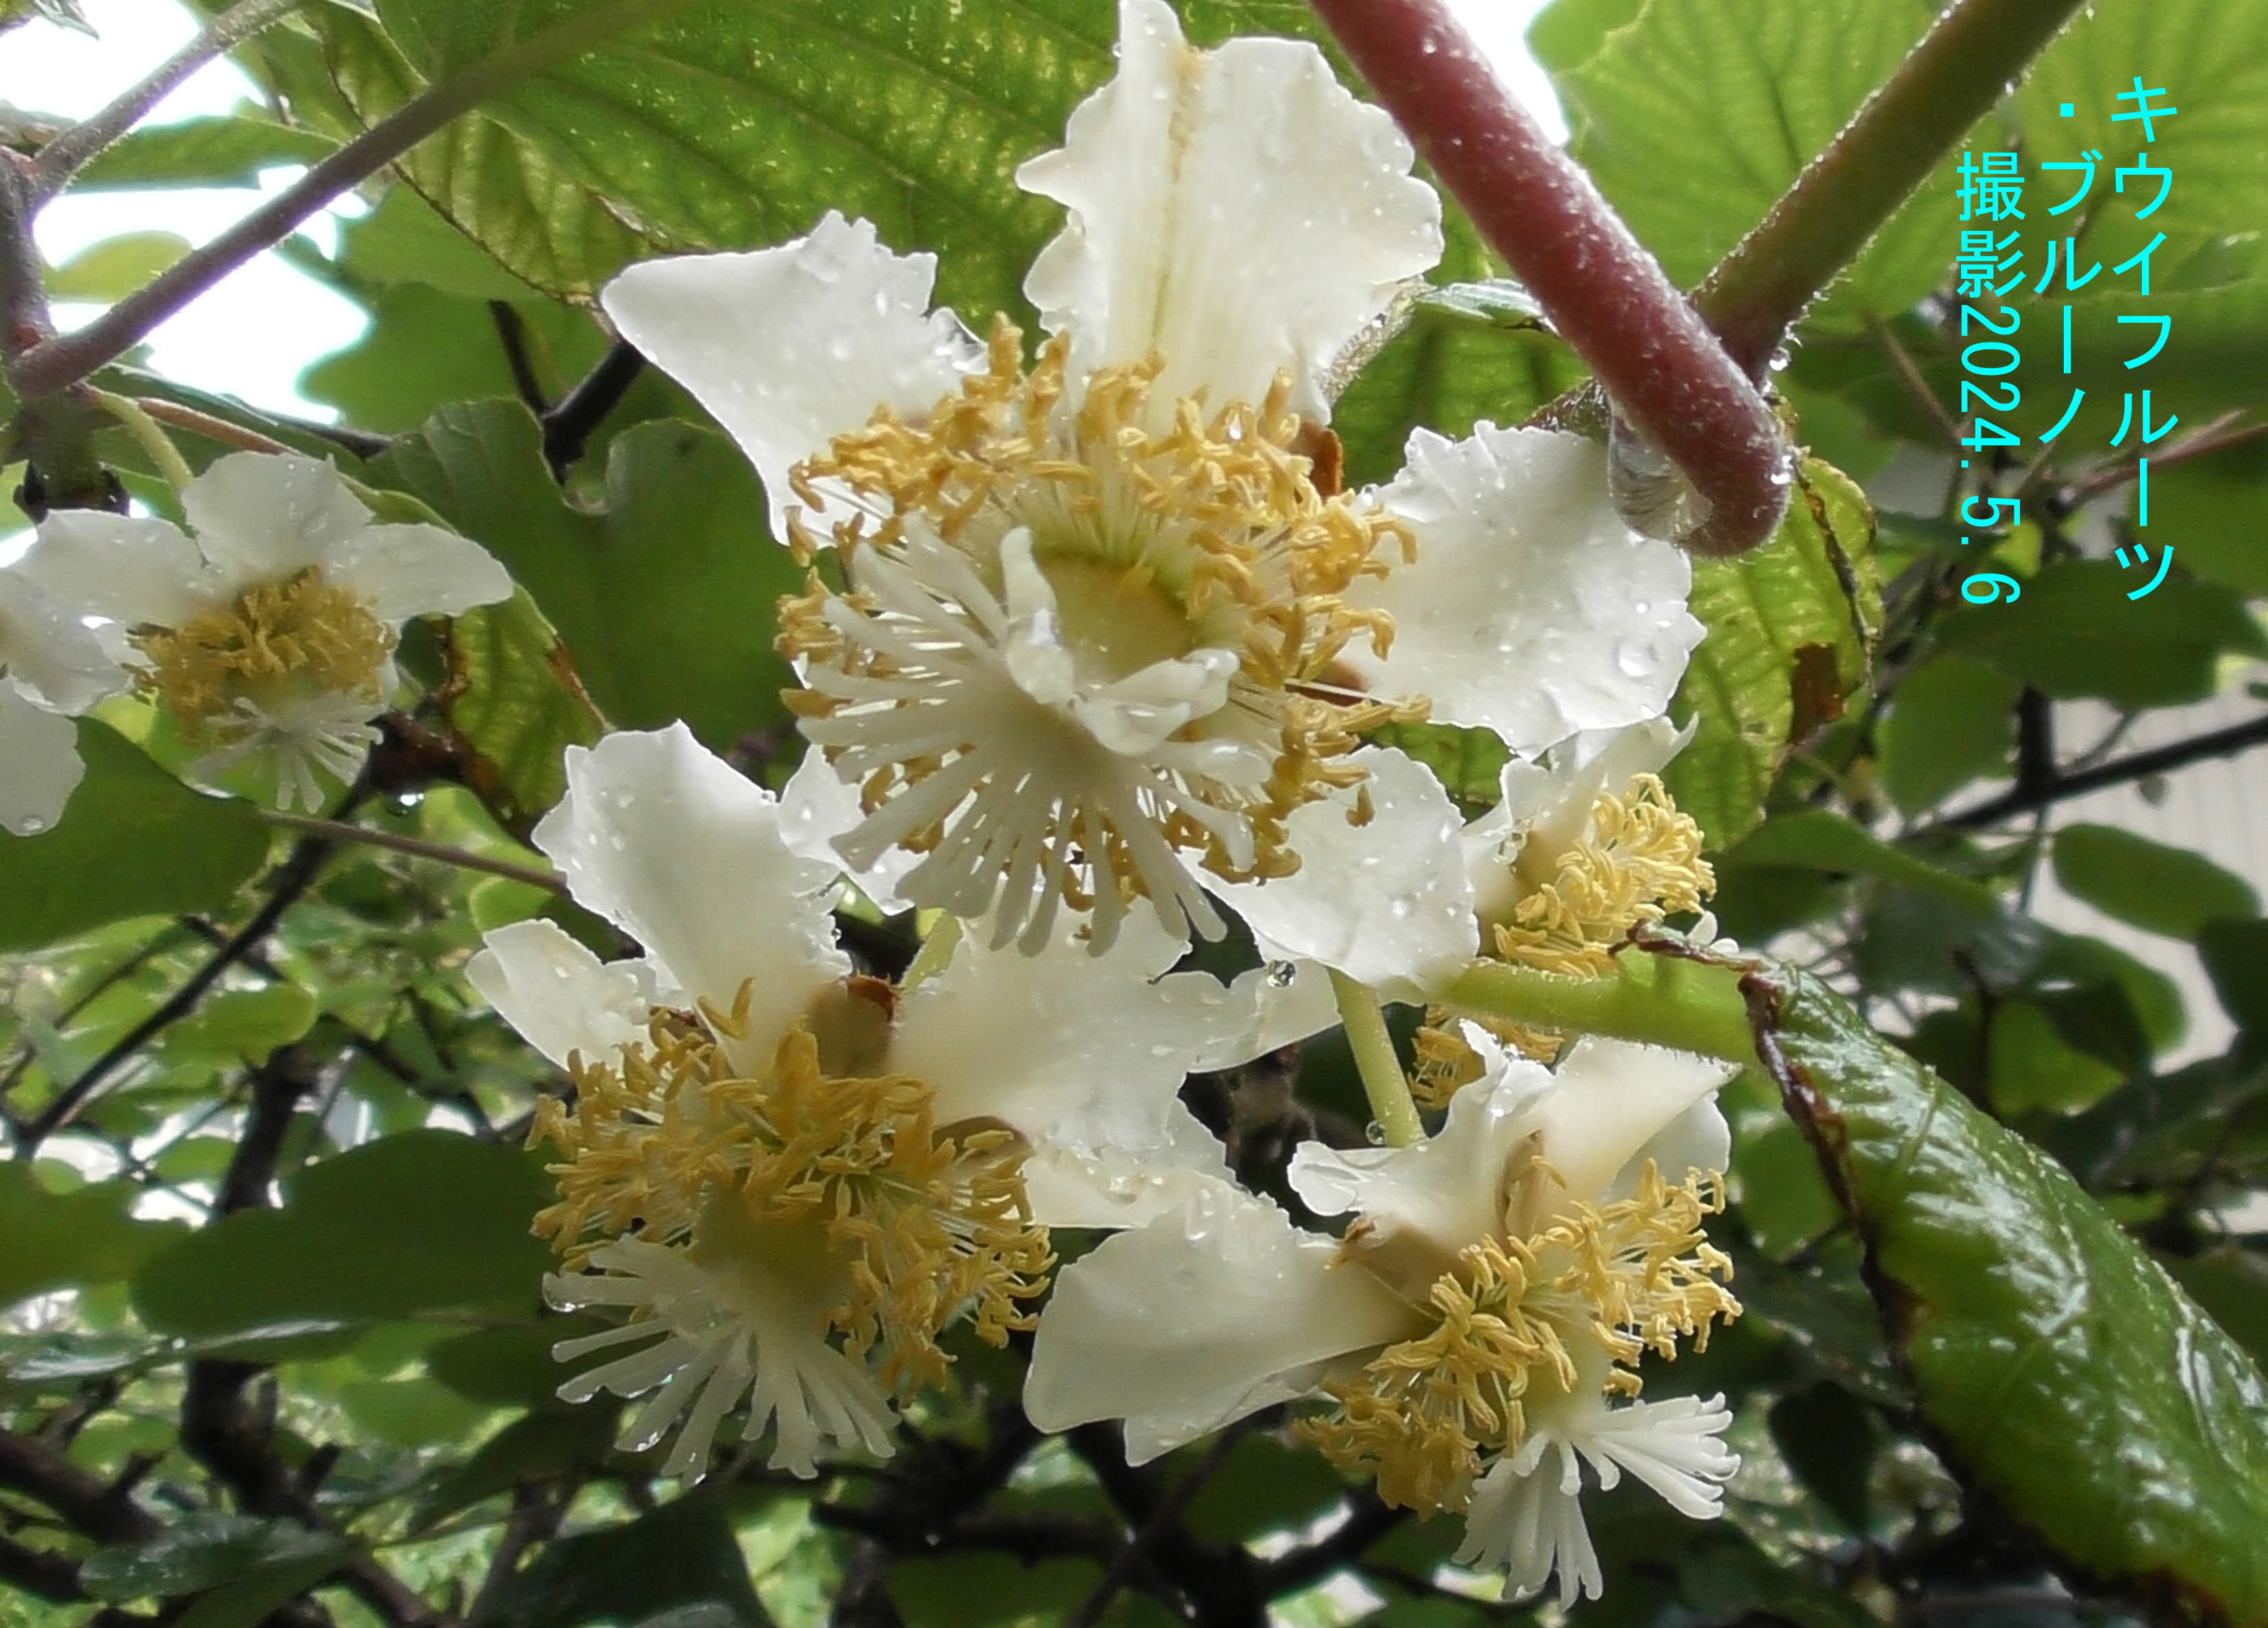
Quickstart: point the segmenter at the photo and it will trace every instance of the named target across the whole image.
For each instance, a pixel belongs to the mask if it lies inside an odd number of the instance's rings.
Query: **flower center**
[[[1586,834],[1565,849],[1549,852],[1540,843],[1528,843],[1502,879],[1506,902],[1483,900],[1480,913],[1498,960],[1580,978],[1607,976],[1613,969],[1613,951],[1637,925],[1659,922],[1671,913],[1698,910],[1714,888],[1713,868],[1700,857],[1705,839],[1695,821],[1677,808],[1658,776],[1647,772],[1632,777],[1621,795],[1602,792],[1594,800]],[[1422,1107],[1438,1109],[1484,1072],[1482,1064],[1445,1009],[1435,1007],[1416,1035],[1418,1064],[1412,1089]],[[1484,1026],[1509,1049],[1549,1064],[1561,1050],[1564,1036],[1550,1029],[1484,1020]]]
[[[1177,934],[1184,912],[1207,932],[1219,923],[1178,855],[1233,880],[1282,875],[1297,867],[1282,822],[1291,810],[1361,777],[1341,762],[1362,728],[1417,710],[1364,701],[1336,687],[1336,658],[1357,637],[1383,651],[1392,630],[1382,615],[1346,607],[1344,591],[1411,547],[1399,523],[1317,489],[1283,380],[1259,406],[1233,402],[1209,415],[1192,399],[1156,413],[1148,396],[1161,361],[1097,371],[1071,400],[1061,337],[1025,372],[1014,328],[1000,325],[989,367],[913,427],[886,410],[794,473],[806,502],[850,512],[822,539],[793,520],[799,547],[836,546],[852,591],[840,596],[818,585],[783,607],[782,650],[806,663],[806,690],[795,697],[806,734],[862,792],[868,817],[840,846],[862,868],[895,844],[929,855],[901,887],[910,897],[972,917],[998,906],[1000,934],[1042,943],[1057,902],[1094,909],[1096,947],[1107,945],[1130,898],[1147,895]]]
[[[1681,1336],[1705,1351],[1712,1322],[1735,1318],[1741,1308],[1723,1285],[1732,1275],[1729,1260],[1705,1242],[1700,1223],[1724,1204],[1720,1175],[1697,1172],[1672,1188],[1649,1160],[1634,1195],[1603,1205],[1575,1204],[1526,1237],[1489,1238],[1460,1251],[1455,1265],[1433,1281],[1425,1298],[1435,1325],[1424,1336],[1388,1346],[1351,1380],[1325,1387],[1337,1405],[1329,1415],[1305,1422],[1300,1428],[1343,1471],[1373,1474],[1384,1501],[1428,1513],[1464,1509],[1488,1460],[1519,1449],[1529,1407],[1572,1392],[1579,1373],[1607,1367],[1606,1390],[1634,1396],[1640,1383],[1633,1367],[1646,1350],[1674,1359]],[[1547,1166],[1535,1162],[1531,1180],[1552,1180]]]
[[[742,1275],[749,1293],[777,1304],[824,1307],[823,1329],[849,1359],[873,1360],[883,1386],[902,1394],[943,1381],[949,1361],[936,1339],[957,1316],[970,1315],[979,1335],[996,1345],[1034,1320],[1017,1305],[1038,1295],[1051,1262],[1045,1230],[1030,1224],[1020,1170],[1026,1150],[1011,1131],[984,1125],[939,1131],[928,1085],[902,1075],[844,1076],[827,1071],[811,1026],[791,1028],[758,1076],[733,1067],[725,1042],[744,1040],[748,985],[732,1013],[655,1011],[645,1039],[607,1062],[571,1060],[578,1096],[571,1109],[552,1101],[540,1110],[534,1138],[558,1145],[561,1198],[534,1223],[578,1267],[613,1238],[634,1233],[643,1243],[679,1246],[709,1274]]]
[[[141,687],[162,698],[189,733],[239,733],[250,726],[247,710],[273,719],[320,696],[344,696],[374,706],[383,701],[381,678],[394,637],[357,596],[325,581],[319,569],[309,567],[285,579],[247,587],[225,608],[200,613],[177,628],[146,627],[129,637],[151,663]]]
[[[1611,950],[1636,925],[1660,921],[1668,914],[1697,910],[1713,888],[1713,869],[1700,857],[1704,838],[1693,819],[1678,810],[1658,777],[1650,773],[1634,776],[1621,796],[1602,792],[1594,803],[1587,834],[1555,855],[1522,853],[1513,870],[1524,893],[1506,919],[1491,922],[1497,953],[1506,961],[1575,976],[1600,976],[1611,969]]]

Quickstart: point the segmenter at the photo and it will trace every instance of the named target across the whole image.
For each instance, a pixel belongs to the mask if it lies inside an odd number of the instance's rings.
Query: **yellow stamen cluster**
[[[247,587],[227,608],[201,613],[177,627],[147,627],[132,633],[132,642],[151,661],[141,685],[166,703],[187,731],[229,733],[247,702],[268,717],[279,716],[295,702],[323,695],[343,695],[374,704],[381,702],[380,678],[394,637],[358,597],[326,581],[319,569],[311,567],[281,581]]]
[[[1003,593],[1002,541],[1019,527],[1030,529],[1034,561],[1060,600],[1064,638],[1085,682],[1108,684],[1152,663],[1214,648],[1236,657],[1226,704],[1175,732],[1178,745],[1230,740],[1265,749],[1273,765],[1264,785],[1226,785],[1187,771],[1178,791],[1250,823],[1253,855],[1240,861],[1207,824],[1163,796],[1149,809],[1167,842],[1231,880],[1287,875],[1299,863],[1284,842],[1283,819],[1294,808],[1363,777],[1343,762],[1363,729],[1423,717],[1423,703],[1369,701],[1347,692],[1338,654],[1359,637],[1383,654],[1393,630],[1383,614],[1351,608],[1340,597],[1353,582],[1414,556],[1414,539],[1398,521],[1317,488],[1310,430],[1289,408],[1286,374],[1257,406],[1234,401],[1211,412],[1193,398],[1154,414],[1150,394],[1162,359],[1098,370],[1067,402],[1067,340],[1059,335],[1025,372],[1016,328],[1002,320],[991,338],[989,366],[914,425],[886,409],[794,471],[795,490],[816,510],[832,489],[854,492],[862,509],[817,537],[797,517],[793,539],[806,555],[830,542],[843,559],[902,543],[917,516],[996,598]],[[841,671],[845,681],[792,694],[789,704],[806,719],[879,719],[934,697],[905,659],[862,643],[828,618],[830,601],[873,619],[884,616],[871,596],[831,592],[814,577],[808,593],[782,604],[780,648],[789,656]],[[1129,892],[1144,892],[1144,867],[1112,811],[1064,803],[1042,822],[1050,848],[1079,844]],[[923,746],[864,776],[863,801],[869,814],[978,747],[924,738]],[[936,848],[946,824],[942,815],[898,840],[915,852]],[[835,762],[845,755],[848,731],[813,732]]]
[[[1712,868],[1700,856],[1704,838],[1695,821],[1677,809],[1657,776],[1635,776],[1622,796],[1602,792],[1593,806],[1589,834],[1557,855],[1555,876],[1521,899],[1509,921],[1494,925],[1496,953],[1506,961],[1581,977],[1601,976],[1611,969],[1611,950],[1638,924],[1658,922],[1668,914],[1698,910],[1715,883]]]
[[[1491,924],[1492,950],[1503,961],[1565,976],[1598,977],[1611,972],[1613,951],[1637,925],[1655,924],[1669,914],[1698,910],[1715,886],[1712,867],[1700,857],[1704,838],[1697,823],[1677,808],[1657,775],[1643,774],[1632,777],[1621,795],[1602,792],[1593,805],[1587,834],[1557,855],[1551,878],[1521,897],[1508,920]],[[1436,1110],[1481,1074],[1481,1063],[1445,1013],[1435,1007],[1416,1036],[1417,1066],[1411,1088],[1421,1107]],[[1565,1041],[1556,1031],[1484,1020],[1484,1027],[1511,1050],[1546,1064],[1555,1060]]]
[[[702,1213],[720,1195],[736,1198],[739,1221],[766,1228],[816,1223],[829,1260],[811,1266],[840,1273],[843,1294],[828,1323],[853,1359],[875,1354],[882,1383],[903,1394],[943,1381],[949,1362],[936,1337],[964,1312],[990,1344],[1035,1322],[1017,1305],[1041,1293],[1052,1259],[1045,1231],[1030,1224],[1020,1168],[1027,1151],[1012,1131],[990,1125],[939,1133],[931,1087],[905,1076],[844,1077],[826,1072],[812,1029],[801,1023],[786,1033],[760,1077],[736,1072],[723,1042],[737,1039],[750,993],[745,986],[733,1013],[656,1011],[645,1040],[605,1063],[573,1058],[574,1106],[546,1102],[531,1138],[558,1146],[561,1200],[538,1215],[534,1227],[578,1266],[607,1238],[632,1232],[649,1243],[686,1242],[711,1256],[747,1233],[738,1225],[703,1237]]]
[[[1647,1350],[1674,1359],[1681,1336],[1705,1351],[1712,1322],[1738,1316],[1739,1303],[1725,1287],[1732,1263],[1705,1241],[1701,1219],[1724,1206],[1720,1176],[1697,1172],[1673,1188],[1649,1160],[1634,1195],[1604,1205],[1578,1204],[1528,1237],[1490,1238],[1461,1251],[1454,1267],[1432,1284],[1427,1301],[1438,1322],[1428,1334],[1388,1346],[1351,1380],[1325,1387],[1337,1406],[1300,1428],[1343,1471],[1373,1475],[1386,1503],[1425,1513],[1463,1510],[1486,1461],[1517,1450],[1527,1432],[1523,1403],[1534,1388],[1563,1396],[1578,1383],[1577,1349],[1588,1345],[1609,1363],[1607,1390],[1635,1396],[1640,1384],[1632,1366]],[[1548,1181],[1550,1168],[1538,1162],[1531,1169]]]

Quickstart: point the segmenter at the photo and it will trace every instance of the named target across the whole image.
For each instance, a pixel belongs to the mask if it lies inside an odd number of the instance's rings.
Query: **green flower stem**
[[[684,9],[692,0],[610,0],[482,59],[455,76],[433,85],[311,168],[297,182],[81,329],[47,340],[14,358],[9,382],[26,401],[69,387],[146,338],[154,328],[258,254],[283,239],[330,202],[483,101],[594,48],[615,34]]]
[[[1806,307],[1858,254],[1942,159],[2021,77],[2026,68],[2079,8],[2082,0],[1958,0],[1943,11],[1888,82],[1876,91],[1751,232],[1719,264],[1695,294],[1695,304],[1733,356],[1753,372],[1763,368]]]
[[[194,478],[194,470],[151,415],[133,399],[99,390],[92,394],[97,405],[132,435],[176,493],[181,491]]]
[[[1381,999],[1367,985],[1333,969],[1328,973],[1349,1042],[1374,1118],[1390,1146],[1407,1147],[1423,1139],[1425,1132],[1403,1068],[1386,1025]]]
[[[1630,950],[1618,957],[1615,974],[1595,978],[1574,978],[1488,961],[1476,961],[1448,987],[1440,1003],[1453,1013],[1559,1031],[1598,1035],[1700,1054],[1750,1067],[1759,1066],[1739,969]]]
[[[1789,451],[1776,420],[1753,383],[1574,162],[1523,111],[1442,0],[1312,0],[1358,68],[1486,239],[1542,304],[1555,327],[1589,366],[1624,420],[1678,467],[1709,507],[1709,519],[1683,541],[1705,554],[1734,555],[1769,538],[1789,497]]]

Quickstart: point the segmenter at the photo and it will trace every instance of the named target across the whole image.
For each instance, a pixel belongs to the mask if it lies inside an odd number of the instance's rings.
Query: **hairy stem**
[[[1956,0],[1938,18],[1890,78],[1863,104],[1846,127],[1812,161],[1763,220],[1714,269],[1695,294],[1695,304],[1734,357],[1752,372],[1763,368],[1809,303],[1847,266],[1949,151],[2021,77],[2027,66],[2079,8],[2081,0]]]
[[[1626,954],[1619,957],[1613,975],[1580,979],[1487,961],[1475,961],[1443,994],[1442,1005],[1459,1015],[1654,1044],[1756,1067],[1757,1061],[1748,1013],[1735,969],[1664,956]]]
[[[11,383],[28,401],[70,385],[144,339],[154,328],[263,250],[280,241],[335,198],[489,98],[585,53],[614,34],[683,8],[691,0],[611,0],[482,59],[456,76],[430,88],[313,166],[298,180],[79,331],[45,341],[15,359]]]
[[[56,195],[84,166],[123,135],[170,92],[205,64],[295,10],[303,0],[244,0],[212,20],[200,34],[144,79],[94,114],[62,133],[39,151],[33,169],[36,197],[42,203]]]
[[[1349,1042],[1374,1118],[1390,1146],[1404,1148],[1423,1139],[1425,1132],[1402,1065],[1388,1032],[1379,998],[1367,985],[1333,969],[1328,974]]]
[[[1770,535],[1788,498],[1789,453],[1775,417],[1749,378],[1579,167],[1521,108],[1442,0],[1312,0],[1359,69],[1490,243],[1543,305],[1556,328],[1590,367],[1621,416],[1680,469],[1708,507],[1708,519],[1683,541],[1706,554],[1734,554],[1758,545]]]

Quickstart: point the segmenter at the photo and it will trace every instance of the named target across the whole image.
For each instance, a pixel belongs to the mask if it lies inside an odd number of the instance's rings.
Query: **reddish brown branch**
[[[1791,454],[1773,415],[1750,380],[1580,168],[1524,112],[1442,0],[1313,0],[1358,68],[1489,242],[1542,304],[1557,330],[1584,359],[1623,418],[1678,467],[1709,507],[1709,519],[1684,541],[1706,554],[1734,554],[1768,538],[1788,499]]]

